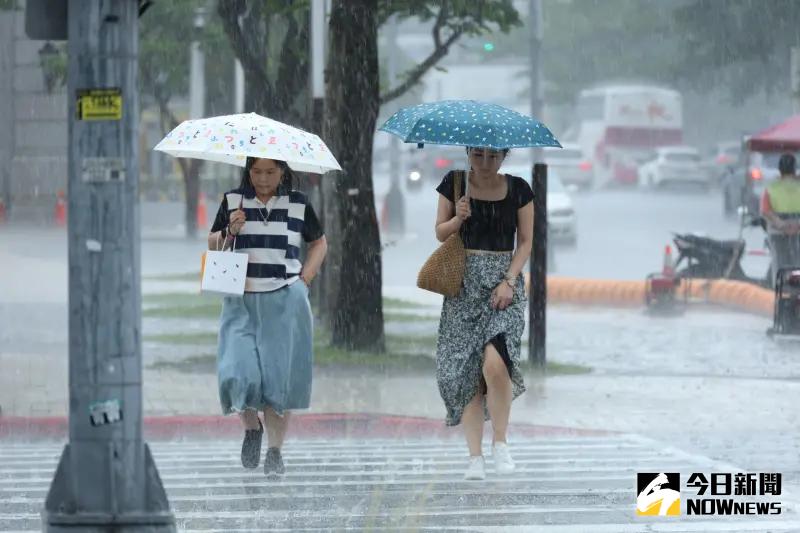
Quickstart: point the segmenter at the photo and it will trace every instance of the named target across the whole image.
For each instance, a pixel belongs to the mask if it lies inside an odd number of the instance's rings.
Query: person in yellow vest
[[[772,268],[774,284],[776,274],[779,268],[790,266],[800,266],[800,179],[796,174],[796,160],[794,155],[788,153],[781,156],[779,163],[780,178],[769,184],[762,195],[761,202],[761,215],[766,219],[773,262]]]

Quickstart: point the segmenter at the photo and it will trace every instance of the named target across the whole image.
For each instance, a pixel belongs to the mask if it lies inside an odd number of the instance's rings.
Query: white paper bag
[[[248,254],[228,251],[218,251],[210,250],[205,252],[201,284],[201,291],[206,292],[219,293],[227,295],[243,296],[247,272]]]

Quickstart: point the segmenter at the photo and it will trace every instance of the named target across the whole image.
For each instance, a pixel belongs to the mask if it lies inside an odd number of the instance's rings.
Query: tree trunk
[[[330,44],[326,91],[325,137],[343,169],[341,173],[323,178],[326,228],[331,236],[331,252],[327,263],[328,313],[333,346],[380,353],[385,349],[382,306],[382,268],[378,225],[375,211],[371,172],[373,140],[379,107],[379,79],[377,37],[377,0],[334,0],[330,21]]]
[[[181,169],[184,176],[185,194],[185,203],[186,207],[185,214],[185,219],[186,237],[190,239],[197,237],[197,218],[198,200],[200,189],[200,183],[199,176],[203,161],[195,159],[189,159],[181,163]]]

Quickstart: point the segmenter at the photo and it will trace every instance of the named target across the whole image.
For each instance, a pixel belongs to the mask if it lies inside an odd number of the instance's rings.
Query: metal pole
[[[399,162],[400,148],[400,139],[392,134],[390,139],[389,156],[390,187],[385,200],[387,211],[387,229],[389,233],[401,235],[405,233],[405,213],[404,198],[400,183],[400,166]],[[387,25],[387,47],[388,51],[387,62],[388,87],[393,88],[397,85],[397,38],[398,33],[397,22],[397,15],[392,15],[389,19]]]
[[[68,81],[69,141],[68,167],[69,333],[69,437],[54,476],[42,515],[45,532],[90,532],[175,531],[174,519],[149,449],[142,439],[142,404],[140,256],[140,233],[138,199],[138,96],[137,91],[138,1],[92,2],[70,0],[68,15],[69,50]]]
[[[325,85],[325,79],[324,72],[326,61],[325,51],[326,47],[327,25],[326,27],[327,7],[326,2],[322,0],[312,0],[310,7],[310,72],[309,81],[310,85],[311,105],[310,114],[312,129],[321,136],[323,129]],[[310,291],[311,300],[316,306],[318,315],[324,315],[327,309],[325,301],[326,291],[326,275],[319,275],[317,283],[312,284]],[[324,206],[321,182],[317,181],[310,199],[317,212],[319,219],[324,220]]]
[[[194,34],[190,46],[191,51],[190,58],[190,118],[195,119],[203,117],[205,110],[205,84],[204,77],[205,69],[204,54],[201,47],[199,39],[200,35],[203,30],[205,23],[206,8],[202,6],[197,6],[194,12]]]
[[[531,260],[529,310],[529,361],[535,366],[544,370],[546,365],[546,310],[547,292],[546,288],[547,276],[547,170],[546,164],[536,163],[533,169],[532,189],[534,196],[534,233]]]
[[[529,0],[529,27],[530,49],[530,98],[531,116],[539,120],[543,120],[543,114],[541,94],[541,83],[540,56],[542,33],[542,11],[541,0]],[[540,147],[533,150],[533,159],[535,163],[542,162],[542,151]]]
[[[794,45],[790,50],[790,85],[792,96],[793,108],[795,113],[800,112],[800,47]]]

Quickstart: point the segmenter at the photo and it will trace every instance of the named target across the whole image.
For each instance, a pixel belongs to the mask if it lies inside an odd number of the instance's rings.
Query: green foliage
[[[441,19],[442,26],[451,30],[460,29],[467,35],[479,35],[499,29],[503,33],[521,24],[519,15],[511,0],[452,0],[448,1],[412,0],[385,0],[378,3],[379,16],[379,24],[385,23],[391,15],[396,15],[402,18],[418,17],[422,22],[435,21]]]
[[[543,7],[543,40],[541,53],[545,95],[546,101],[553,103],[571,103],[579,90],[589,85],[611,79],[645,80],[672,85],[675,80],[674,62],[679,43],[672,22],[672,15],[677,3],[657,0],[584,0],[579,2],[545,1]]]
[[[155,2],[140,20],[140,38],[139,61],[141,91],[144,96],[156,101],[170,102],[174,97],[188,94],[189,88],[191,38],[195,33],[194,23],[195,9],[206,6],[205,0],[174,0]],[[199,30],[198,39],[205,54],[206,93],[208,114],[213,114],[214,110],[221,109],[228,113],[233,96],[231,90],[233,75],[233,56],[215,11],[208,10],[204,28]]]
[[[698,86],[715,84],[727,86],[735,99],[739,100],[760,90],[784,92],[788,91],[789,73],[789,51],[791,46],[800,46],[800,3],[795,0],[728,0],[723,3],[711,0],[692,0],[684,3],[674,14],[674,22],[680,29],[680,50],[678,61],[684,73]]]

